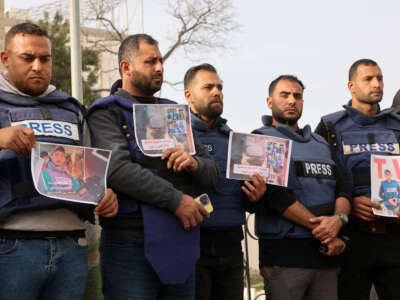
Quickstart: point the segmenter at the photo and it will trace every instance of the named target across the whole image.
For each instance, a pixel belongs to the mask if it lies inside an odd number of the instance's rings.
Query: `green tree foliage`
[[[53,57],[52,72],[52,79],[51,83],[61,90],[71,94],[71,62],[69,42],[69,25],[68,20],[64,20],[61,14],[57,12],[54,16],[53,20],[49,20],[49,14],[45,12],[43,19],[39,20],[38,25],[45,29],[48,33],[52,44],[52,53]],[[99,53],[96,51],[85,47],[82,51],[82,66],[83,76],[82,80],[84,104],[85,106],[89,106],[94,100],[100,97],[100,93],[92,91],[92,87],[97,83],[99,70]]]

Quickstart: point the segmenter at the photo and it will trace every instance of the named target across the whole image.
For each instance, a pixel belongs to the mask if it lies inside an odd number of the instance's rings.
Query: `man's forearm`
[[[318,224],[312,224],[309,220],[314,217],[316,216],[310,212],[307,208],[303,206],[300,202],[296,201],[291,205],[283,212],[282,216],[292,222],[311,230],[315,228]]]

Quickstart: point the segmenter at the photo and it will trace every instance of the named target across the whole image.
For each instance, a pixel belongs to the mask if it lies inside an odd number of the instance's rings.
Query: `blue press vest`
[[[118,196],[119,206],[118,216],[130,217],[134,215],[141,214],[143,218],[145,242],[144,248],[146,257],[159,277],[162,283],[167,284],[183,284],[191,273],[193,273],[195,264],[200,255],[199,226],[186,232],[178,218],[170,212],[143,203],[139,205],[138,201],[122,194],[118,193],[118,187],[113,187]],[[174,185],[174,187],[186,194],[194,195],[193,185],[190,178],[184,172],[176,173],[166,168],[166,162],[157,157],[150,157],[142,154],[135,140],[132,107],[135,102],[129,99],[113,94],[122,84],[119,79],[112,87],[110,96],[97,100],[89,109],[89,114],[98,109],[107,109],[116,115],[122,127],[123,121],[127,122],[130,137],[127,141],[132,161],[139,164],[143,167],[150,169],[155,174],[166,179]],[[159,104],[175,104],[175,102],[167,99],[157,98]],[[113,109],[117,105],[122,111],[125,120],[121,120],[121,116]]]
[[[192,195],[194,194],[192,183],[188,181],[183,174],[174,172],[166,169],[166,162],[161,161],[159,157],[150,157],[143,155],[135,140],[132,111],[132,107],[135,102],[129,99],[116,95],[112,95],[98,100],[88,109],[88,114],[91,114],[94,110],[105,108],[115,114],[113,108],[116,104],[121,108],[127,122],[128,128],[129,126],[130,137],[128,141],[129,149],[133,161],[140,164],[144,167],[151,169],[151,171],[161,177],[166,178],[180,190],[187,194]],[[118,193],[118,189],[115,187],[119,202],[119,207],[118,216],[128,216],[134,213],[140,213],[138,203],[136,200],[129,198],[125,195]],[[160,104],[175,104],[177,103],[167,99],[157,98]],[[123,122],[119,118],[119,116],[117,116],[120,122]]]
[[[208,194],[212,203],[214,210],[211,215],[210,219],[205,219],[200,227],[219,227],[240,226],[244,224],[245,220],[245,215],[241,195],[241,181],[237,180],[227,179],[226,175],[227,155],[228,151],[229,133],[231,130],[226,124],[221,121],[220,125],[210,130],[205,125],[203,121],[192,113],[191,120],[193,129],[209,153],[217,162],[221,172],[219,179],[216,185],[212,187],[208,187],[196,186],[196,196],[204,193]]]
[[[369,180],[370,176],[370,154],[375,154],[392,155],[398,146],[400,126],[400,117],[394,113],[392,109],[384,110],[375,116],[371,117],[366,116],[357,110],[349,106],[345,105],[345,110],[339,111],[322,117],[322,121],[330,135],[335,135],[331,142],[338,162],[342,168],[349,184],[352,187],[354,196],[364,195],[370,197],[371,195],[371,188]],[[358,180],[358,178],[365,178],[368,180]]]
[[[263,122],[265,126],[254,131],[252,133],[274,136],[292,140],[292,153],[289,170],[288,189],[291,190],[297,201],[318,215],[332,215],[334,210],[336,181],[334,177],[334,168],[335,164],[331,157],[329,146],[321,136],[313,133],[307,124],[303,129],[303,137],[286,126],[271,127],[268,121],[268,117],[264,115]],[[279,216],[272,216],[262,211],[256,212],[256,232],[258,236],[264,239],[305,238],[312,238],[311,232],[303,227],[295,224],[284,218]],[[279,201],[279,199],[272,199],[268,201]]]
[[[60,91],[55,91],[43,98],[31,98],[25,97],[15,94],[0,91],[0,128],[4,128],[12,126],[20,125],[28,127],[35,131],[35,141],[73,145],[81,145],[82,135],[80,113],[84,108],[79,102],[67,94]],[[67,208],[76,212],[83,218],[94,222],[93,206],[79,203],[59,200],[46,197],[38,194],[33,189],[24,196],[15,198],[12,193],[12,190],[23,189],[25,185],[32,186],[31,163],[31,158],[30,154],[22,155],[17,155],[11,150],[0,150],[0,221],[12,214],[17,212],[50,209]]]

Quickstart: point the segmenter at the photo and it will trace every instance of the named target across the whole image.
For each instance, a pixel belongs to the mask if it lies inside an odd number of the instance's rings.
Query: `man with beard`
[[[96,101],[89,110],[89,125],[92,133],[94,146],[113,149],[107,180],[109,186],[114,188],[119,198],[120,209],[117,216],[109,220],[101,219],[103,229],[100,246],[104,299],[192,299],[194,295],[194,267],[199,255],[199,229],[198,225],[210,214],[193,199],[194,192],[193,187],[194,182],[205,185],[216,184],[219,172],[218,167],[195,136],[194,138],[196,153],[193,157],[183,149],[166,149],[161,157],[144,156],[135,141],[135,132],[133,125],[132,107],[134,103],[151,104],[172,104],[176,102],[153,96],[160,89],[163,81],[163,60],[156,41],[146,33],[128,36],[121,44],[118,55],[121,78],[112,87],[110,96]]]
[[[245,221],[245,215],[241,197],[241,181],[226,179],[227,157],[230,128],[226,124],[228,120],[221,118],[223,107],[223,95],[222,90],[223,86],[215,68],[209,64],[203,64],[190,68],[186,73],[184,79],[184,95],[190,106],[192,114],[191,119],[193,130],[199,137],[204,146],[217,162],[221,171],[219,179],[215,186],[208,188],[200,185],[196,185],[196,195],[207,193],[212,203],[214,210],[210,218],[204,221],[201,225],[200,235],[201,239],[201,254],[196,266],[196,300],[221,299],[238,300],[243,299],[243,257],[241,243],[243,237],[242,226]],[[252,182],[246,182],[242,189],[254,202],[264,195],[266,187],[262,177],[257,174],[250,177]]]
[[[272,116],[263,116],[263,126],[252,133],[274,136],[292,140],[292,154],[287,188],[268,185],[266,194],[253,208],[256,214],[256,233],[259,238],[259,248],[260,270],[264,278],[266,295],[268,299],[278,300],[323,299],[337,300],[337,283],[338,261],[334,257],[344,250],[345,243],[337,236],[343,224],[340,216],[346,216],[350,213],[349,191],[341,181],[334,162],[331,158],[329,146],[320,136],[312,133],[309,125],[301,129],[296,124],[302,113],[304,85],[293,75],[283,75],[272,81],[269,87],[268,107],[272,110]]]
[[[360,59],[350,66],[348,88],[352,97],[348,105],[343,105],[345,109],[323,117],[315,131],[327,139],[331,146],[332,151],[345,175],[346,179],[352,190],[353,195],[351,219],[346,229],[350,238],[350,245],[339,278],[339,299],[369,299],[371,285],[374,284],[380,299],[400,299],[400,287],[397,283],[400,276],[400,225],[392,218],[386,218],[378,217],[373,214],[372,208],[379,209],[379,205],[371,201],[370,158],[372,153],[389,155],[399,153],[400,118],[391,109],[380,111],[379,104],[383,94],[383,78],[381,70],[375,61],[368,59]]]
[[[1,60],[7,70],[0,72],[0,279],[1,277],[0,299],[14,300],[21,299],[62,299],[75,300],[82,299],[88,274],[88,251],[85,236],[85,219],[94,222],[93,205],[54,199],[41,195],[35,190],[31,170],[31,151],[37,142],[83,146],[87,140],[84,129],[83,107],[78,101],[50,84],[52,63],[51,42],[45,30],[33,23],[21,23],[10,28],[5,38],[5,48],[1,53]],[[114,216],[118,209],[118,202],[112,190],[108,189],[94,212],[105,217]],[[65,161],[64,152],[56,151],[61,156],[60,165]]]

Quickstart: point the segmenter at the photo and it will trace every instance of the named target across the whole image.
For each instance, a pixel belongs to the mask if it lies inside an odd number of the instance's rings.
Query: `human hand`
[[[328,247],[328,251],[324,253],[323,254],[323,255],[328,256],[336,256],[340,254],[344,251],[345,246],[345,242],[341,239],[337,237],[336,237],[333,239],[327,244],[325,245]]]
[[[198,163],[197,160],[192,157],[186,150],[182,149],[173,148],[169,148],[164,151],[161,158],[163,160],[168,158],[167,164],[167,168],[170,169],[172,168],[175,172],[180,172],[184,170],[189,171],[187,172],[192,172],[196,171],[198,167]]]
[[[112,189],[107,189],[104,196],[96,207],[95,210],[95,214],[98,215],[109,218],[114,216],[117,214],[118,210],[118,200],[116,195],[113,191]]]
[[[183,225],[185,230],[188,230],[199,225],[203,221],[203,217],[209,218],[210,214],[199,204],[189,195],[183,194],[179,205],[174,214],[179,218]]]
[[[314,228],[312,232],[315,238],[319,239],[323,244],[327,244],[329,243],[336,237],[343,225],[343,223],[338,215],[333,215],[335,216],[323,216],[311,218],[309,221],[313,224],[319,224]]]
[[[0,129],[0,149],[9,149],[13,151],[17,154],[29,153],[34,146],[35,146],[35,142],[34,131],[26,127],[22,126],[13,126]]]
[[[244,182],[244,184],[241,188],[243,192],[247,195],[248,199],[252,202],[256,202],[260,200],[265,193],[266,191],[266,185],[262,177],[258,174],[254,174],[250,176],[250,178],[251,182],[247,181]]]
[[[358,196],[353,198],[352,212],[350,213],[356,217],[363,220],[368,222],[373,221],[377,219],[377,216],[373,215],[372,208],[380,209],[380,208],[379,204],[372,202],[370,198],[365,196]]]

